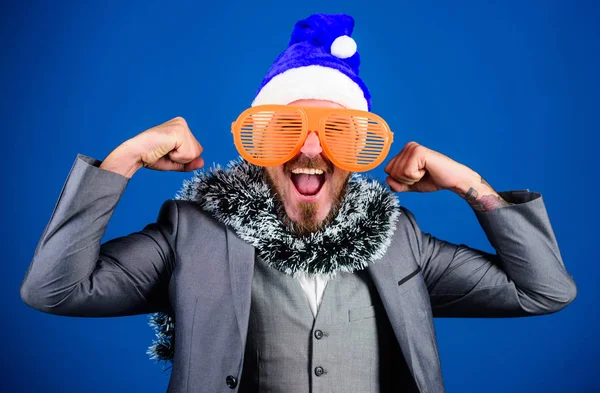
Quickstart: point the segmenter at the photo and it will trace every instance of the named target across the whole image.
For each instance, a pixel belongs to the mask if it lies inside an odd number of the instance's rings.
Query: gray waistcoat
[[[382,305],[368,272],[362,271],[352,274],[340,273],[327,284],[316,319],[312,314],[303,290],[297,280],[270,267],[257,257],[252,285],[252,297],[243,375],[239,392],[284,392],[288,393],[305,392],[399,392],[412,391],[413,383]]]

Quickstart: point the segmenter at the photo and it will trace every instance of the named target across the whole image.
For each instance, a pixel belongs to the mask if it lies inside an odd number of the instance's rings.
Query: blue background
[[[286,47],[294,22],[315,12],[344,12],[356,17],[355,37],[362,57],[361,74],[373,94],[373,111],[385,117],[395,132],[394,154],[411,139],[441,152],[481,173],[497,191],[526,188],[542,193],[566,264],[578,284],[579,294],[574,303],[558,314],[534,318],[436,320],[444,376],[448,392],[600,392],[597,356],[599,352],[597,226],[598,136],[599,126],[600,12],[596,2],[568,1],[486,2],[422,2],[312,1],[222,1],[169,4],[146,0],[138,2],[3,2],[1,14],[1,124],[6,151],[2,160],[2,304],[2,392],[165,392],[169,374],[144,354],[153,337],[145,316],[96,319],[51,316],[33,310],[20,301],[19,286],[77,152],[103,159],[113,148],[142,131],[177,116],[183,116],[205,149],[204,161],[224,163],[237,156],[228,126],[249,103],[274,58]],[[455,194],[445,191],[429,194],[400,194],[401,203],[413,210],[422,229],[443,239],[492,251],[469,206]],[[136,231],[155,219],[162,201],[174,195],[190,173],[159,172],[142,169],[132,179],[110,223],[105,240]],[[371,174],[384,179],[380,167]]]

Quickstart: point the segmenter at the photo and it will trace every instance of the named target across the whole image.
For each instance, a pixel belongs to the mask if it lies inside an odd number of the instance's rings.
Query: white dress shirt
[[[321,302],[324,291],[328,280],[325,275],[302,273],[297,273],[296,278],[299,282],[305,294],[314,317],[316,317],[319,306]]]

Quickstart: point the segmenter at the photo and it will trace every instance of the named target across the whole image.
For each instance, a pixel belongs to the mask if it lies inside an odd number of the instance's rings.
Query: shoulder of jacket
[[[398,223],[398,227],[400,227],[408,225],[414,228],[415,227],[417,226],[416,219],[413,213],[407,208],[403,206],[399,206],[400,211],[400,215],[399,215],[397,223]]]
[[[211,214],[203,210],[201,206],[196,202],[192,201],[172,199],[172,201],[176,204],[178,213],[178,220],[180,224],[184,222],[189,224],[189,221],[194,221],[194,227],[201,225],[205,225],[214,229],[220,229],[224,230],[226,226],[213,217]]]
[[[396,228],[395,235],[398,239],[398,237],[405,237],[410,244],[415,242],[420,245],[420,239],[419,235],[421,231],[419,227],[416,219],[413,213],[407,208],[403,206],[400,206],[400,214],[398,218]]]

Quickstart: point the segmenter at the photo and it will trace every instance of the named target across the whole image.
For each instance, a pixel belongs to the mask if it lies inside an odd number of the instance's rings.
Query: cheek
[[[350,172],[344,171],[336,170],[332,177],[331,178],[330,186],[332,195],[337,197],[350,174]]]
[[[276,167],[266,167],[265,170],[271,181],[275,186],[278,190],[281,193],[284,189],[284,183],[287,179],[284,175],[282,168]]]

